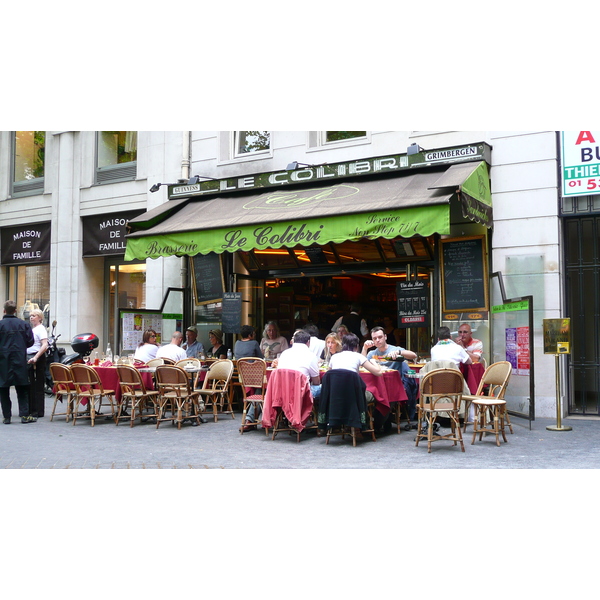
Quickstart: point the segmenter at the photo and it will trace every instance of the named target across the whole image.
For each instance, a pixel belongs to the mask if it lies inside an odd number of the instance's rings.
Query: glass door
[[[146,262],[126,262],[116,259],[106,259],[105,275],[106,281],[105,290],[106,296],[105,300],[104,337],[113,349],[113,353],[120,354],[121,349],[116,347],[119,336],[119,321],[118,312],[120,308],[133,309],[146,309]]]

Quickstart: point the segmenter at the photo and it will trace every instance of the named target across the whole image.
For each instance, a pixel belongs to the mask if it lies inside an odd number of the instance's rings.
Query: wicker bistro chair
[[[50,422],[55,415],[66,415],[66,422],[68,422],[73,412],[74,404],[77,394],[71,371],[69,366],[58,363],[51,363],[49,367],[55,390],[55,397]],[[56,410],[58,401],[63,402],[63,399],[66,399],[65,413],[57,413]]]
[[[496,444],[500,446],[499,435],[502,434],[503,440],[507,442],[504,425],[505,419],[509,427],[511,434],[513,433],[504,398],[506,390],[512,371],[512,365],[507,361],[499,361],[488,366],[481,380],[476,395],[462,395],[466,405],[465,416],[471,403],[475,406],[475,412],[472,445],[478,433],[480,442],[484,434],[493,433],[496,439]],[[488,428],[488,412],[491,413],[492,423]],[[487,393],[483,393],[486,386],[488,386]]]
[[[214,361],[208,371],[204,380],[202,388],[196,391],[203,397],[204,403],[204,409],[200,412],[205,413],[212,413],[215,422],[218,422],[218,414],[231,414],[232,418],[235,418],[234,412],[232,408],[231,399],[229,392],[229,385],[234,368],[233,360],[225,359]]]
[[[243,435],[247,412],[250,406],[254,406],[255,416],[256,422],[259,423],[259,412],[261,414],[264,401],[266,386],[266,361],[262,359],[253,357],[246,357],[237,360],[237,366],[239,381],[243,395],[243,403],[242,424],[239,431]],[[254,388],[252,392],[248,392],[246,388]],[[268,428],[265,428],[266,435],[268,435]]]
[[[183,368],[173,365],[159,365],[155,372],[158,389],[158,415],[156,419],[158,428],[161,421],[171,420],[180,429],[183,422],[189,420],[196,424],[200,424],[199,411],[198,392],[191,389],[188,375]],[[164,417],[167,410],[171,413],[171,417]]]
[[[121,401],[119,405],[116,419],[116,426],[121,418],[130,418],[130,427],[132,427],[136,418],[136,410],[141,422],[144,417],[149,418],[158,418],[158,391],[147,390],[145,386],[140,372],[133,366],[119,364],[116,368],[118,373],[119,383],[121,391]],[[149,408],[150,404],[154,408],[153,412],[144,414],[144,410]],[[127,409],[131,411],[127,416]]]
[[[103,398],[107,399],[111,408],[111,417],[115,420],[115,390],[104,389],[97,372],[89,365],[76,363],[70,366],[77,393],[76,400],[76,404],[72,414],[73,418],[73,426],[78,418],[90,418],[92,427],[94,426],[97,415],[101,414],[102,402]],[[80,406],[84,401],[88,404],[84,410],[80,410]]]
[[[174,365],[185,369],[190,366],[195,368],[195,372],[186,372],[192,383],[192,389],[195,389],[197,386],[200,373],[201,366],[201,362],[198,358],[190,357],[177,361]]]
[[[431,441],[446,439],[451,440],[455,443],[460,442],[462,452],[465,452],[459,418],[459,410],[463,392],[464,378],[460,371],[453,369],[436,369],[429,372],[421,379],[420,394],[418,405],[418,426],[416,440],[416,447],[422,438],[427,439],[428,447],[428,452],[431,452]],[[447,415],[450,419],[451,433],[446,435],[434,434],[434,428],[436,420],[439,415]],[[422,426],[425,419],[426,425],[426,433],[423,433]]]
[[[163,358],[155,358],[148,361],[147,362],[147,367],[154,368],[160,365],[162,365],[167,364]]]

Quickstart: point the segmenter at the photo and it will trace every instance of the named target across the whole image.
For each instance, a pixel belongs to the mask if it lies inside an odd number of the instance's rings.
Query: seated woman
[[[262,352],[258,343],[255,339],[255,328],[249,325],[243,325],[240,330],[241,340],[236,341],[234,348],[234,354],[235,358],[252,357],[264,358]]]
[[[332,355],[342,351],[342,342],[339,336],[335,333],[331,333],[326,336],[325,341],[325,348],[324,348],[320,358],[324,360],[329,365]]]
[[[289,347],[288,341],[285,337],[281,336],[279,328],[275,321],[268,321],[263,332],[263,337],[260,343],[260,348],[263,353],[265,360],[274,359],[280,356],[281,353]]]
[[[360,343],[358,337],[351,333],[344,336],[342,340],[342,351],[331,356],[330,365],[331,369],[344,369],[353,371],[358,373],[361,366],[373,374],[379,376],[383,375],[379,364],[374,364],[358,351]]]
[[[226,359],[227,357],[228,348],[222,343],[223,337],[222,330],[218,329],[214,329],[209,331],[209,339],[210,347],[208,350],[208,352],[212,353],[212,357],[220,359]]]
[[[154,358],[155,358],[158,350],[158,346],[156,340],[157,335],[155,331],[151,329],[149,329],[144,332],[142,341],[134,352],[134,359],[138,360],[145,363]]]

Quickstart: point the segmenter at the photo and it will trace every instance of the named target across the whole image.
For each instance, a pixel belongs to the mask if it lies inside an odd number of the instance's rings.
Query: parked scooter
[[[66,349],[57,347],[57,341],[61,334],[55,335],[55,329],[57,323],[55,319],[52,323],[52,328],[48,340],[48,347],[46,351],[45,394],[48,395],[53,395],[53,381],[51,376],[49,367],[52,362],[62,362],[62,361],[66,354]]]
[[[60,361],[62,364],[69,365],[76,363],[83,363],[86,356],[90,355],[93,350],[99,346],[99,337],[92,333],[82,333],[84,334],[79,334],[73,337],[71,341],[71,346],[75,353],[66,356]]]

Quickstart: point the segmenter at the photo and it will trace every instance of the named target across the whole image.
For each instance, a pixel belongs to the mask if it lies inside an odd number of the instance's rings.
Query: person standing
[[[369,332],[365,319],[360,316],[361,307],[357,304],[350,304],[350,313],[337,319],[331,330],[338,333],[342,338],[342,336],[338,330],[339,325],[345,325],[350,332],[355,334],[360,339],[366,337]]]
[[[30,313],[30,321],[34,338],[34,344],[27,349],[27,362],[29,369],[29,380],[30,384],[29,395],[29,415],[36,418],[44,417],[45,407],[45,395],[44,391],[46,363],[46,351],[48,347],[48,334],[46,329],[43,325],[43,312],[39,309],[33,309]]]
[[[11,424],[12,406],[10,398],[10,387],[15,386],[18,400],[21,423],[29,423],[36,422],[37,418],[29,416],[29,385],[27,361],[27,349],[34,344],[34,336],[30,326],[15,315],[17,307],[13,299],[4,303],[4,315],[0,323],[0,399],[3,415],[3,424]]]

